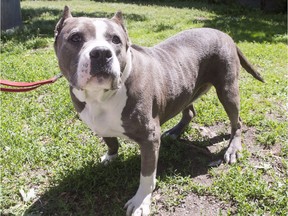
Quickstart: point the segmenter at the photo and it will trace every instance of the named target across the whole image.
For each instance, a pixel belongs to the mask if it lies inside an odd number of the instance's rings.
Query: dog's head
[[[108,90],[120,88],[121,83],[121,76],[127,68],[129,63],[129,55],[131,55],[129,50],[130,46],[128,35],[123,23],[122,12],[117,12],[112,19],[100,18],[74,17],[71,15],[70,10],[67,6],[65,6],[62,17],[56,26],[55,31],[55,41],[54,45],[60,68],[63,74],[68,80],[71,86],[80,89],[92,90],[103,89]]]

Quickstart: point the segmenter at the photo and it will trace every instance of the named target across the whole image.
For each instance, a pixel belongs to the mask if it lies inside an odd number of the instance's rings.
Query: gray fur
[[[127,90],[127,100],[121,115],[122,126],[124,130],[123,136],[135,141],[139,144],[141,152],[141,176],[146,177],[153,176],[156,172],[161,136],[161,125],[179,113],[183,113],[182,118],[178,124],[165,134],[177,138],[196,114],[192,103],[212,87],[215,87],[218,97],[224,108],[231,122],[231,137],[229,147],[225,154],[224,159],[229,163],[234,163],[240,155],[241,149],[241,122],[239,114],[240,104],[238,78],[241,65],[254,77],[260,81],[265,82],[260,75],[247,60],[243,54],[228,35],[218,30],[207,28],[200,28],[187,30],[180,33],[151,48],[146,48],[131,44],[127,31],[124,26],[122,14],[118,12],[111,20],[103,19],[108,27],[105,37],[107,41],[111,41],[111,37],[115,31],[119,34],[122,44],[113,45],[122,74],[125,69],[131,63],[132,68],[122,84]],[[69,37],[69,30],[81,23],[80,31],[86,40],[94,40],[96,28],[91,24],[91,18],[73,18],[66,7],[63,16],[56,27],[55,48],[61,70],[72,86],[77,86],[77,79],[75,79],[76,68],[78,61],[78,54],[84,44],[77,46],[72,46],[65,44],[65,37]],[[104,141],[108,144],[108,155],[117,155],[119,144],[116,137],[105,137]],[[86,105],[85,101],[76,97],[71,90],[71,96],[76,109],[80,114]],[[128,214],[134,211],[137,206],[132,206],[139,201],[139,195],[128,204]],[[132,54],[132,62],[128,62],[126,57]],[[106,95],[115,95],[115,89],[107,90],[112,92]],[[156,186],[151,184],[151,188]]]

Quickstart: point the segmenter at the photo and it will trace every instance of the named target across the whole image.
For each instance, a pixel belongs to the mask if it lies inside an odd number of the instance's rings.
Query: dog
[[[264,83],[263,78],[250,64],[231,38],[226,34],[218,30],[207,28],[197,28],[184,31],[150,48],[143,47],[132,44],[125,27],[122,12],[117,12],[111,19],[101,18],[73,17],[69,8],[65,6],[62,16],[56,26],[54,46],[60,69],[70,84],[70,93],[74,106],[80,117],[93,131],[103,138],[108,147],[108,151],[101,159],[104,164],[117,157],[119,145],[117,137],[126,138],[139,143],[141,154],[141,163],[140,184],[135,196],[126,203],[127,215],[149,215],[150,211],[151,197],[156,181],[156,173],[161,137],[161,125],[182,111],[182,118],[178,124],[163,135],[178,138],[195,115],[193,102],[214,86],[220,101],[224,107],[231,123],[231,136],[228,148],[224,156],[226,163],[235,163],[241,154],[241,121],[239,115],[240,100],[239,96],[238,77],[241,66],[255,78]]]

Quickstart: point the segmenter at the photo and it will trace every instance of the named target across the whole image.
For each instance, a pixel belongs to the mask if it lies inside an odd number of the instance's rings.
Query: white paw
[[[110,162],[117,158],[118,154],[117,153],[112,155],[108,155],[108,153],[107,153],[101,157],[101,164],[102,162],[105,166],[106,165]]]
[[[149,176],[144,177],[141,173],[140,178],[140,184],[138,189],[134,197],[127,202],[123,208],[127,209],[126,215],[129,216],[148,216],[150,213],[151,195],[156,185],[156,168],[155,171]]]
[[[232,164],[237,162],[237,159],[241,158],[241,154],[242,148],[240,139],[235,139],[235,141],[233,140],[227,150],[224,156],[224,161],[225,159],[226,163],[228,163]]]
[[[151,195],[151,193],[145,196],[142,195],[137,193],[136,195],[125,204],[124,208],[127,208],[126,216],[148,216],[150,213]]]
[[[177,140],[178,136],[175,134],[171,132],[167,131],[165,132],[164,132],[161,138],[167,139],[166,138],[173,140]]]

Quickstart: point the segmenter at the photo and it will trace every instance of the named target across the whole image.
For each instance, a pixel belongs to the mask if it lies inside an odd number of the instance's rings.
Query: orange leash
[[[59,74],[47,80],[38,81],[34,82],[17,82],[6,80],[0,80],[0,85],[2,85],[11,87],[15,87],[17,88],[12,88],[0,87],[0,91],[9,92],[25,92],[33,90],[43,85],[53,83],[63,76],[62,73]]]

